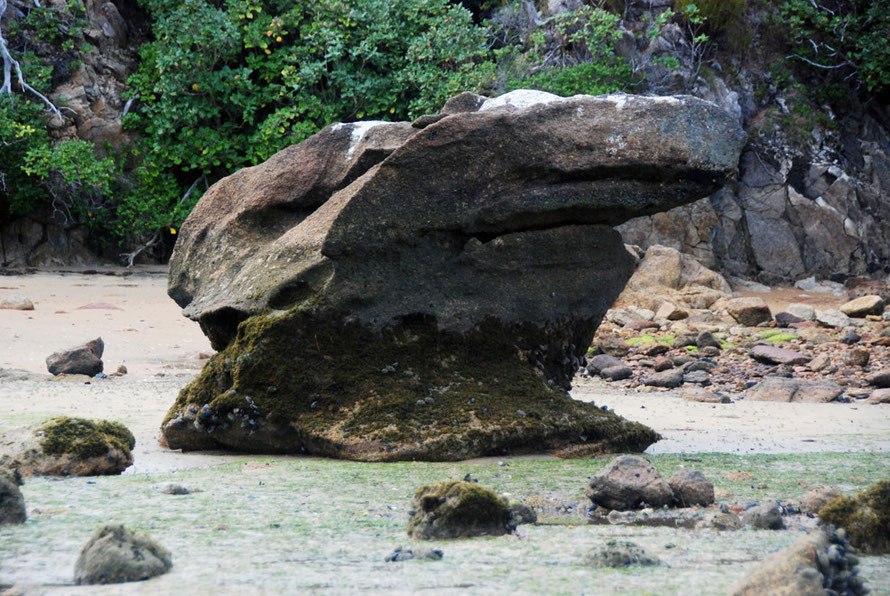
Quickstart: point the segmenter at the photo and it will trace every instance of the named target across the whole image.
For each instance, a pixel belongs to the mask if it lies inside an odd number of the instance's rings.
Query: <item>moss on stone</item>
[[[135,440],[131,432],[121,423],[101,420],[96,421],[80,418],[58,417],[48,421],[37,430],[38,435],[42,435],[40,445],[43,452],[49,455],[58,455],[71,454],[83,459],[105,455],[112,446],[119,449],[129,458],[135,445]]]
[[[511,514],[508,501],[491,490],[471,481],[459,480],[450,480],[431,485],[423,485],[415,492],[413,505],[414,509],[407,526],[407,532],[414,539],[448,539],[486,535],[498,536],[508,533],[514,529],[511,525]]]
[[[554,344],[553,335],[531,326],[507,326],[488,320],[466,335],[441,332],[430,319],[406,320],[378,332],[356,323],[331,324],[337,317],[320,318],[298,308],[284,314],[255,316],[241,323],[233,342],[210,360],[196,380],[183,390],[164,422],[192,415],[200,428],[218,445],[261,451],[306,452],[362,459],[459,459],[476,455],[561,449],[572,444],[586,444],[595,452],[642,450],[660,437],[653,431],[587,404],[572,400],[553,380],[552,370],[571,348]],[[272,428],[274,436],[264,445],[253,431]],[[580,358],[588,342],[576,339]],[[347,443],[362,452],[353,456],[346,452]],[[192,432],[193,424],[182,424],[183,432]],[[573,338],[562,330],[556,335]]]
[[[820,523],[832,525],[845,530],[850,541],[855,547],[871,554],[884,554],[890,552],[890,481],[882,480],[863,492],[851,497],[840,497],[833,500],[823,507],[819,512]]]

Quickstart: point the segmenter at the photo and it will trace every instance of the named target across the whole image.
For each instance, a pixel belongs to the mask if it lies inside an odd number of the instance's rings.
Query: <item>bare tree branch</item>
[[[135,259],[140,253],[156,245],[160,242],[160,233],[156,232],[154,236],[146,243],[140,246],[134,251],[127,253],[120,253],[120,257],[127,260],[127,267],[132,267]]]
[[[0,55],[3,61],[3,82],[0,88],[0,94],[7,93],[12,97],[12,74],[14,69],[16,75],[17,81],[23,91],[29,91],[35,95],[43,101],[51,112],[62,119],[62,114],[53,102],[26,82],[19,63],[9,52],[7,43],[2,32],[2,26],[0,26]],[[6,11],[7,7],[7,0],[0,0],[0,25],[2,25],[2,18]],[[35,0],[35,5],[39,5]]]

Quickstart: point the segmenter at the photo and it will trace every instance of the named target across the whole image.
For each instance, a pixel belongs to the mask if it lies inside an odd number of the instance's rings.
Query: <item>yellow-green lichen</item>
[[[890,552],[890,481],[882,480],[863,492],[851,497],[840,497],[831,501],[819,511],[820,523],[833,525],[846,531],[850,541],[855,547],[872,554],[884,554]]]
[[[42,451],[49,455],[58,455],[71,454],[83,459],[101,456],[107,453],[112,446],[119,449],[129,458],[136,441],[131,433],[122,423],[101,420],[96,421],[80,418],[58,417],[48,421],[37,430]]]

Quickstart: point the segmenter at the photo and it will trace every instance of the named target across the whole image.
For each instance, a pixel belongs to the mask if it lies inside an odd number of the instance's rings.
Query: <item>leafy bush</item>
[[[676,0],[677,11],[681,14],[696,13],[714,30],[723,31],[734,28],[741,19],[748,3],[744,0]]]
[[[178,226],[208,184],[238,168],[263,161],[283,147],[301,141],[331,122],[370,119],[406,119],[437,110],[448,97],[462,90],[478,90],[493,76],[484,29],[473,25],[469,11],[442,0],[369,0],[345,2],[322,0],[225,0],[213,3],[202,0],[142,0],[152,18],[155,40],[142,48],[140,69],[129,81],[141,104],[127,121],[144,135],[138,147],[139,164],[133,193],[124,200],[119,213],[132,232],[144,232],[162,226]],[[198,181],[198,188],[183,200],[187,189]]]
[[[883,93],[890,89],[890,1],[886,0],[829,0],[814,4],[806,0],[788,0],[778,3],[777,26],[784,30],[794,56],[802,65],[825,78],[847,81],[854,80],[870,92]]]
[[[622,36],[619,29],[620,17],[597,7],[584,6],[579,10],[556,15],[544,21],[539,29],[531,35],[531,50],[515,61],[512,67],[515,73],[507,82],[507,89],[532,88],[565,96],[577,94],[588,94],[595,95],[632,89],[636,81],[631,66],[621,57],[615,54],[615,46]]]

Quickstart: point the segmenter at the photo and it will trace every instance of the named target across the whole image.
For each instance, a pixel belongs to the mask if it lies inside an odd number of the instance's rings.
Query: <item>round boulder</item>
[[[75,582],[80,585],[85,584],[109,584],[145,580],[165,573],[172,568],[172,560],[169,552],[145,535],[135,533],[118,524],[109,524],[98,529],[83,548],[75,564]]]
[[[670,486],[661,477],[658,472],[646,459],[636,456],[622,456],[615,459],[602,470],[596,473],[591,480],[586,495],[594,504],[615,510],[628,510],[641,508],[645,506],[660,507],[672,503],[673,495]]]
[[[714,503],[714,485],[698,470],[687,468],[676,471],[668,481],[669,485],[678,504],[682,507],[688,507],[698,505],[706,506]]]
[[[742,517],[743,523],[756,529],[777,530],[785,529],[785,525],[776,502],[766,502],[755,506],[747,510]]]
[[[453,480],[422,486],[415,492],[413,507],[407,528],[408,535],[416,539],[448,539],[488,535],[497,536],[509,533],[514,530],[513,520],[514,516],[507,500],[492,491],[473,482],[462,480]]]
[[[12,474],[0,468],[0,525],[24,523],[26,520],[26,512],[24,499],[19,487],[19,483],[16,477]]]

